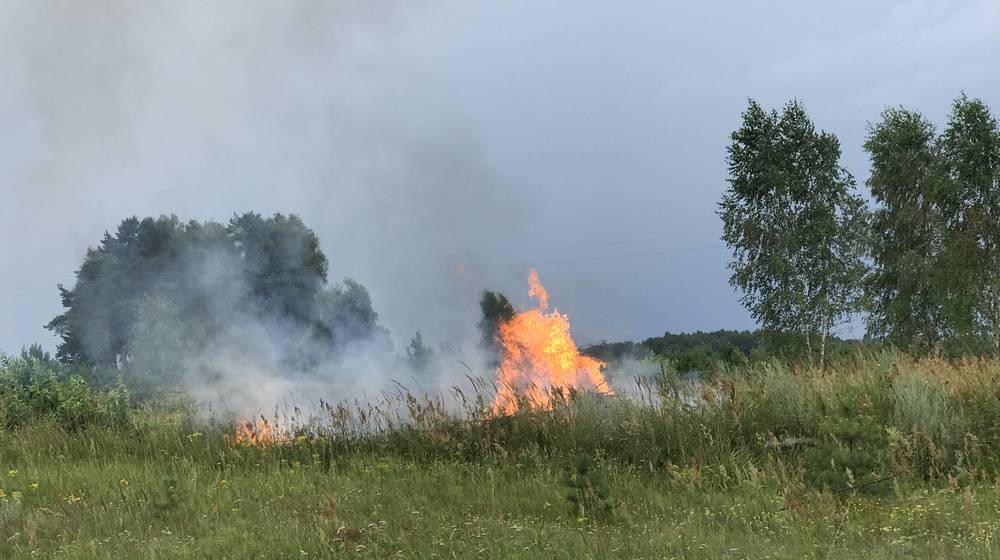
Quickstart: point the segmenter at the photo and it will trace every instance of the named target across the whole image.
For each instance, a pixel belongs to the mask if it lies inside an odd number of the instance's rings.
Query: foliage
[[[614,342],[601,341],[597,343],[580,348],[582,353],[608,363],[620,363],[626,360],[641,360],[649,356],[651,351],[645,342],[626,341]]]
[[[99,391],[92,389],[82,377],[53,361],[27,355],[19,358],[0,357],[0,429],[11,429],[39,419],[47,419],[70,431],[76,431],[94,425],[99,425],[123,428],[128,425],[128,393],[119,388],[109,391]]]
[[[962,95],[954,101],[948,124],[941,135],[935,135],[934,127],[918,113],[900,109],[889,109],[871,130],[865,146],[872,158],[872,176],[868,183],[878,207],[873,214],[873,267],[868,276],[870,307],[869,332],[918,355],[942,350],[950,355],[996,353],[1000,347],[1000,228],[1000,128],[983,101]]]
[[[590,518],[604,514],[610,511],[612,507],[609,498],[609,489],[604,471],[596,464],[593,457],[585,453],[579,453],[572,464],[565,469],[563,483],[570,491],[566,498],[572,505],[572,513],[578,518],[583,519]]]
[[[434,354],[433,349],[424,344],[421,332],[417,331],[406,349],[406,359],[411,369],[418,373],[426,374]]]
[[[818,344],[819,362],[824,363],[826,342],[834,326],[859,309],[866,236],[864,201],[854,193],[854,180],[839,163],[841,152],[838,140],[831,134],[816,130],[799,101],[788,102],[781,112],[766,112],[759,104],[750,100],[741,128],[734,132],[728,149],[729,187],[718,207],[724,226],[723,239],[733,250],[731,283],[743,292],[741,300],[764,329],[802,334],[811,360],[814,340]]]
[[[249,322],[265,331],[287,363],[308,364],[359,340],[387,339],[364,287],[352,279],[325,289],[328,262],[315,235],[297,216],[276,215],[266,218],[252,212],[233,217],[227,225],[211,222],[180,222],[176,216],[139,219],[134,217],[123,220],[113,235],[107,232],[98,247],[87,251],[72,289],[59,287],[65,311],[50,322],[47,327],[61,337],[57,357],[67,363],[76,361],[103,368],[131,367],[146,372],[163,384],[176,380],[184,356],[211,347],[216,341],[238,336]]]
[[[944,333],[940,309],[942,294],[939,288],[943,281],[939,258],[942,233],[942,215],[937,198],[941,177],[941,163],[933,125],[918,113],[899,108],[885,110],[880,121],[870,128],[865,147],[871,158],[871,175],[867,183],[877,207],[872,214],[871,254],[873,262],[866,281],[870,305],[867,319],[869,332],[901,348],[919,353],[926,353],[937,347]]]
[[[767,362],[774,359],[793,361],[806,358],[797,335],[760,330],[750,331],[719,330],[710,332],[678,333],[666,332],[663,336],[647,338],[641,342],[630,341],[609,343],[603,342],[587,346],[580,350],[585,354],[609,363],[612,368],[622,365],[628,360],[666,360],[680,373],[714,374],[723,369],[743,366],[751,362]],[[828,341],[827,355],[832,361],[852,355],[864,342],[844,340],[832,335]]]
[[[179,308],[163,296],[144,296],[137,302],[135,326],[129,337],[125,350],[130,359],[130,367],[144,375],[135,376],[134,382],[140,379],[153,380],[157,386],[170,386],[181,382],[181,374],[185,366],[184,361],[189,352],[189,346],[193,343],[184,336],[185,326]]]
[[[860,491],[866,493],[884,493],[889,488],[884,484],[877,483],[889,473],[884,470],[889,462],[882,430],[875,418],[866,413],[865,407],[856,399],[863,394],[852,395],[848,392],[837,396],[838,400],[833,403],[824,403],[818,418],[818,438],[805,452],[806,479],[811,485],[839,492],[848,491]]]
[[[499,352],[497,340],[500,324],[513,319],[516,313],[513,306],[506,296],[501,293],[484,290],[481,295],[480,306],[482,317],[478,324],[478,328],[481,336],[481,345],[484,350],[491,358],[495,365],[499,363]]]
[[[421,399],[365,404],[360,411],[331,405],[325,422],[287,428],[295,434],[283,444],[270,446],[233,445],[225,436],[232,427],[165,404],[132,413],[131,427],[95,422],[74,429],[38,415],[0,433],[0,557],[120,558],[125,557],[348,557],[643,558],[812,557],[820,550],[825,558],[995,557],[998,551],[1000,455],[993,444],[1000,421],[1000,363],[987,359],[910,361],[905,355],[873,352],[826,372],[776,362],[751,365],[701,386],[697,402],[642,402],[623,397],[568,396],[551,411],[527,411],[499,418],[484,414],[474,398],[466,415]],[[564,515],[567,490],[585,505],[586,520]],[[605,509],[613,495],[616,515],[593,515]],[[266,534],[268,539],[247,539],[248,534]]]
[[[962,95],[954,101],[949,122],[939,141],[946,178],[939,197],[944,224],[943,247],[940,265],[947,275],[941,284],[944,292],[943,305],[950,334],[957,337],[981,337],[990,341],[993,352],[1000,351],[1000,130],[988,107],[980,100]]]
[[[317,293],[314,304],[316,328],[321,329],[335,349],[342,348],[364,341],[373,341],[385,347],[390,345],[388,330],[378,324],[378,314],[374,311],[369,293],[365,287],[355,280],[348,278],[339,284],[331,286]]]

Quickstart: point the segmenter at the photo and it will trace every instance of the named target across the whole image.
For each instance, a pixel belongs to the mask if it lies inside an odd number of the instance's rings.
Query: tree
[[[869,307],[868,332],[906,350],[925,354],[938,346],[944,333],[943,319],[940,312],[942,275],[939,261],[941,240],[941,213],[936,199],[940,181],[941,159],[937,151],[934,126],[920,114],[899,107],[884,111],[881,121],[871,127],[864,146],[871,159],[871,174],[867,183],[877,207],[872,214],[871,254],[873,265],[866,279]]]
[[[499,364],[498,343],[499,328],[502,323],[511,320],[516,315],[516,311],[506,296],[501,293],[483,290],[480,300],[480,306],[482,317],[478,325],[481,336],[481,343],[484,350],[489,356],[489,366],[495,366]]]
[[[324,333],[328,340],[334,347],[341,348],[356,342],[384,337],[388,341],[388,332],[378,324],[378,315],[373,308],[369,293],[365,287],[353,279],[347,278],[342,283],[322,290],[316,294],[315,308],[317,325]]]
[[[990,340],[994,352],[1000,351],[1000,133],[997,122],[986,105],[980,99],[969,99],[963,94],[954,101],[949,123],[940,140],[946,175],[940,198],[944,219],[944,251],[942,265],[948,272],[944,306],[948,323],[953,334],[960,337],[984,337]]]
[[[434,354],[433,349],[424,344],[421,333],[417,331],[406,349],[408,363],[413,370],[419,373],[426,373]]]
[[[227,229],[241,257],[248,287],[248,300],[264,315],[285,317],[300,322],[309,320],[315,295],[326,282],[328,261],[320,249],[318,239],[312,230],[306,227],[299,217],[278,214],[266,220],[256,213],[247,213],[233,217]]]
[[[234,217],[227,226],[214,222],[181,222],[174,216],[123,220],[113,235],[106,233],[98,246],[87,251],[72,290],[59,286],[64,311],[47,325],[62,339],[56,356],[64,362],[74,361],[114,369],[130,362],[157,376],[166,376],[178,366],[170,355],[185,351],[197,352],[226,337],[246,336],[245,322],[250,321],[274,343],[279,362],[301,364],[315,363],[335,349],[381,332],[367,290],[352,279],[325,291],[327,262],[315,234],[297,217],[278,214],[267,219],[251,212]]]
[[[187,352],[183,323],[179,308],[162,296],[144,296],[137,303],[135,328],[128,340],[127,348],[129,364],[134,371],[141,372],[143,378],[154,380],[157,384],[166,386],[180,382]]]
[[[834,135],[816,130],[799,101],[788,102],[782,112],[767,112],[752,99],[743,115],[743,126],[732,134],[728,151],[729,187],[719,205],[719,214],[724,223],[723,238],[733,251],[731,284],[743,291],[742,302],[764,329],[800,333],[810,361],[814,359],[813,345],[817,343],[819,364],[824,366],[826,343],[834,327],[860,308],[866,234],[865,203],[854,192],[854,179],[839,163],[841,152],[839,142]]]

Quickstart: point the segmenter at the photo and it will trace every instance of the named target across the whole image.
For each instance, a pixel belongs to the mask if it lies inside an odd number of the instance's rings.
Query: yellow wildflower
[[[7,474],[8,477],[13,478],[17,476],[19,471],[16,469],[10,469]]]
[[[33,489],[38,489],[39,485],[39,482],[35,481],[36,482],[32,482],[30,486],[32,490]]]
[[[120,480],[119,483],[122,487],[126,487],[129,486],[129,481],[126,479],[124,478]]]

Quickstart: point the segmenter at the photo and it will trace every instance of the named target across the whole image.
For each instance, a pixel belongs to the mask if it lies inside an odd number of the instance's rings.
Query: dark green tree
[[[318,238],[297,216],[277,214],[271,218],[265,219],[253,212],[234,217],[227,228],[241,257],[248,288],[247,298],[262,313],[270,316],[277,315],[297,321],[309,321],[314,297],[326,282],[327,260],[320,248]]]
[[[378,324],[378,316],[373,307],[369,293],[365,287],[353,279],[347,278],[342,283],[325,288],[316,294],[315,308],[317,325],[325,334],[334,347],[343,347],[356,342],[378,338],[388,340],[388,332]]]
[[[938,346],[944,333],[943,319],[940,312],[942,295],[940,287],[945,278],[939,265],[942,226],[940,209],[937,203],[941,166],[933,125],[920,114],[900,108],[885,110],[880,121],[871,127],[864,146],[871,158],[871,174],[867,184],[877,206],[872,214],[871,258],[872,266],[866,280],[869,308],[867,320],[869,333],[910,352],[927,353]]]
[[[800,333],[810,362],[816,358],[824,366],[826,345],[833,328],[859,309],[862,299],[863,258],[867,240],[866,214],[863,200],[854,193],[854,179],[840,164],[841,149],[836,136],[816,129],[799,101],[788,102],[782,112],[766,111],[752,99],[743,115],[743,125],[732,134],[732,142],[728,149],[729,187],[720,204],[719,214],[724,223],[723,238],[733,251],[731,284],[743,292],[741,300],[764,329]]]
[[[47,325],[62,339],[56,356],[64,362],[76,361],[106,368],[119,368],[128,362],[159,378],[178,368],[177,352],[205,349],[228,332],[231,337],[249,318],[271,334],[274,341],[283,341],[289,363],[313,363],[348,344],[386,332],[377,325],[377,318],[365,287],[351,280],[325,290],[327,262],[315,234],[296,216],[276,215],[267,219],[251,212],[234,217],[227,226],[214,222],[181,222],[174,216],[123,220],[113,236],[107,232],[98,246],[87,251],[72,290],[59,286],[64,311]]]
[[[489,366],[494,366],[499,363],[498,346],[499,325],[510,320],[516,315],[516,311],[506,296],[501,293],[484,290],[481,295],[480,306],[482,317],[478,325],[481,336],[481,343],[484,350],[488,355]]]

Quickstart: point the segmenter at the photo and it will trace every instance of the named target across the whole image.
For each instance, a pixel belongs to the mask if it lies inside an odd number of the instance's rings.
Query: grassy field
[[[327,406],[324,427],[302,427],[281,444],[262,446],[233,443],[230,423],[205,421],[183,407],[159,404],[127,409],[125,419],[101,394],[44,374],[44,366],[9,360],[0,372],[0,415],[6,426],[0,436],[0,558],[861,558],[989,558],[1000,554],[1000,446],[1000,362],[914,362],[889,354],[857,358],[826,373],[770,363],[723,376],[706,385],[696,405],[675,397],[669,377],[648,388],[648,399],[572,397],[553,410],[492,419],[471,402],[464,413],[444,412],[436,402],[401,395],[394,411],[391,403],[361,411]],[[39,404],[40,386],[52,390]]]

